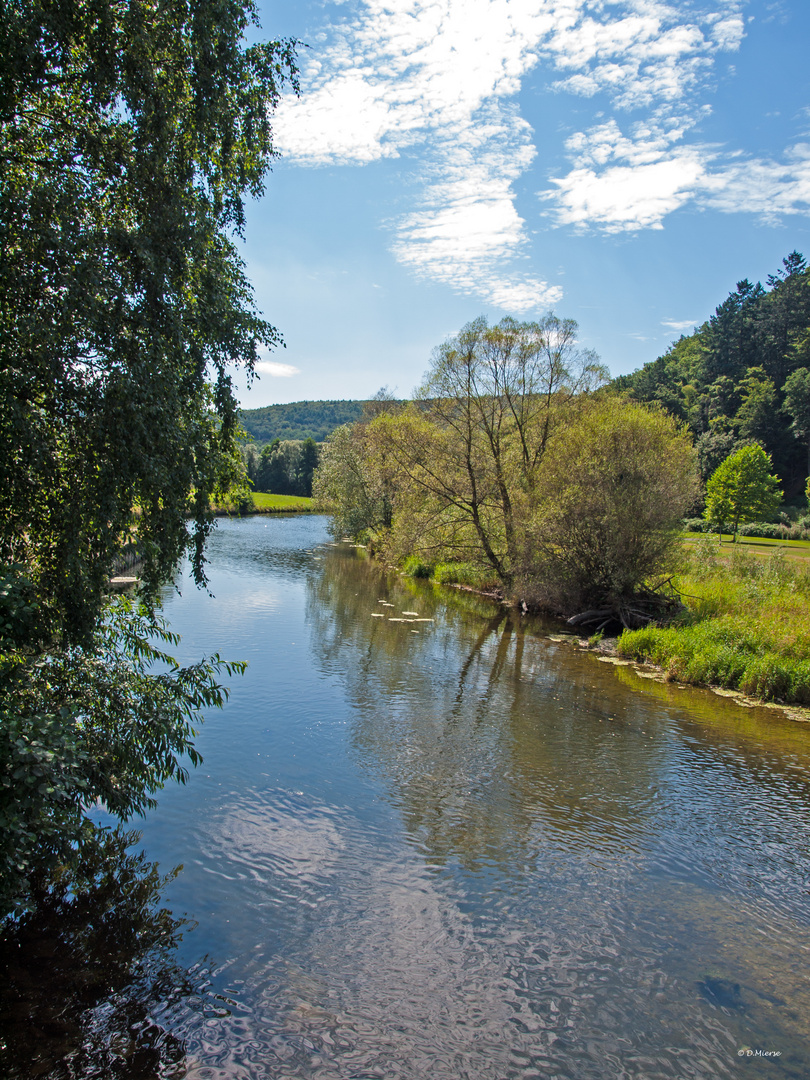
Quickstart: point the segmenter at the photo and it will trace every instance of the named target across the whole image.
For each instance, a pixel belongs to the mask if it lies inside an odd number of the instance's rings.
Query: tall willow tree
[[[271,117],[285,84],[297,85],[293,41],[246,45],[256,8],[247,0],[5,0],[0,5],[0,557],[2,760],[0,823],[5,829],[3,876],[18,903],[52,838],[48,858],[78,834],[82,803],[110,793],[108,778],[128,760],[135,793],[109,794],[112,808],[137,809],[164,778],[183,773],[178,761],[189,741],[188,719],[199,705],[218,696],[212,668],[176,676],[171,686],[144,673],[149,656],[148,626],[107,619],[103,591],[123,538],[138,534],[147,608],[160,583],[189,549],[197,582],[204,582],[204,541],[211,526],[210,501],[234,476],[236,411],[227,367],[237,363],[251,371],[259,345],[277,346],[281,336],[257,311],[236,244],[244,229],[243,197],[262,193],[263,178],[274,156]],[[110,732],[87,745],[94,718],[121,727],[148,715],[152,727],[135,724],[141,744],[118,745]],[[103,680],[91,659],[108,664],[112,682]],[[126,684],[118,697],[112,674],[117,670]],[[83,669],[96,672],[95,684],[76,676]]]
[[[520,323],[508,317],[491,327],[482,316],[463,327],[459,334],[435,349],[428,372],[411,409],[376,421],[371,430],[379,470],[390,477],[402,507],[410,495],[413,504],[397,517],[395,533],[402,549],[438,553],[448,549],[469,561],[483,563],[510,590],[522,555],[522,534],[537,476],[550,441],[568,412],[607,380],[607,372],[594,353],[577,345],[577,323],[548,314],[539,322]]]

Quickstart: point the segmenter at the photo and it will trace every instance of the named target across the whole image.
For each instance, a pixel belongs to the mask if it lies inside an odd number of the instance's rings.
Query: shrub
[[[450,562],[446,563],[438,563],[435,567],[432,575],[435,581],[441,584],[461,584],[476,588],[484,588],[492,583],[493,574],[482,570],[469,563],[461,562]]]
[[[738,536],[783,540],[808,540],[808,528],[800,524],[790,525],[783,523],[775,523],[755,522],[740,526],[738,530]]]
[[[414,578],[427,579],[431,577],[433,568],[431,564],[426,562],[418,556],[412,555],[407,558],[403,565],[403,572],[408,576]]]

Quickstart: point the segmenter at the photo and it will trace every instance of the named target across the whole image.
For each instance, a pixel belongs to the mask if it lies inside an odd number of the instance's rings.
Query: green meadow
[[[250,496],[250,501],[239,504],[217,505],[215,509],[217,514],[243,516],[254,514],[283,513],[309,513],[314,512],[313,501],[311,497],[275,494],[260,492],[253,492]]]
[[[715,537],[697,536],[684,543],[684,567],[674,581],[687,609],[677,622],[666,627],[651,627],[623,633],[618,642],[619,655],[660,666],[672,681],[697,684],[711,684],[738,691],[762,700],[810,705],[810,562],[810,543],[746,539],[743,543],[720,545]]]

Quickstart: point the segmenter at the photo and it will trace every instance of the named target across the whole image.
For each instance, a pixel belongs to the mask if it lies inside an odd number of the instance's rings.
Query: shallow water
[[[181,944],[181,964],[196,973],[198,993],[168,998],[152,1010],[152,1021],[185,1047],[185,1058],[163,1074],[204,1080],[407,1078],[494,1080],[517,1078],[809,1076],[810,731],[769,710],[747,709],[711,694],[652,684],[549,639],[550,628],[471,595],[389,575],[347,544],[330,544],[323,518],[259,518],[222,522],[211,543],[211,599],[186,584],[182,596],[167,593],[166,613],[187,661],[213,651],[250,662],[225,711],[211,715],[197,741],[206,761],[184,788],[167,789],[142,827],[146,854],[165,868],[185,864],[166,894],[170,906],[198,922]]]

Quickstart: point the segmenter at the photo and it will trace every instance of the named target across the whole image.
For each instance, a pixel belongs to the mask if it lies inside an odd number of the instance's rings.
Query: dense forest
[[[271,443],[277,439],[301,441],[311,438],[318,442],[323,442],[331,432],[340,426],[361,419],[365,402],[356,400],[335,401],[305,401],[267,406],[263,408],[242,410],[240,414],[240,421],[250,440],[260,445]]]
[[[770,455],[788,501],[801,501],[810,467],[810,272],[802,255],[794,251],[784,259],[782,267],[767,279],[766,286],[743,279],[712,317],[689,336],[683,336],[663,355],[632,374],[615,379],[614,386],[641,402],[659,402],[672,414],[687,424],[694,438],[702,478],[705,482],[726,457],[744,444],[758,442]]]
[[[283,495],[311,496],[313,476],[319,457],[318,444],[310,437],[304,440],[281,440],[277,438],[261,447],[254,442],[242,446],[241,453],[248,479],[253,489],[257,491]]]

